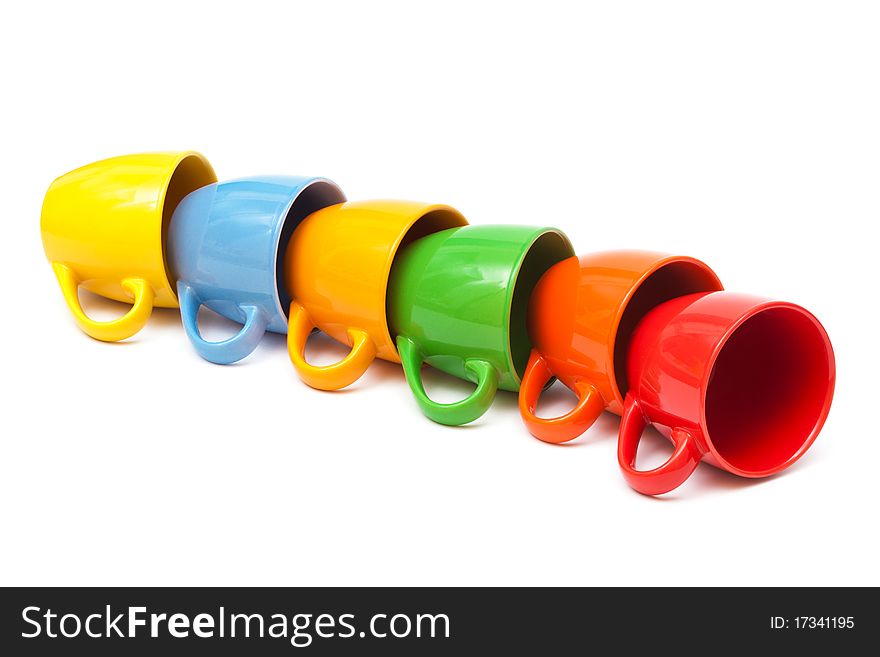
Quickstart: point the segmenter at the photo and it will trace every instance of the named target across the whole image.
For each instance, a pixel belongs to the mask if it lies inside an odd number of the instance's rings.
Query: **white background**
[[[876,227],[880,205],[880,22],[876,4],[850,2],[494,3],[281,2],[18,3],[6,8],[0,30],[2,231],[2,447],[0,453],[0,584],[207,585],[880,584],[877,532],[877,339]],[[221,179],[261,173],[323,174],[339,183],[351,199],[395,197],[450,203],[475,223],[544,223],[565,229],[579,252],[632,246],[694,255],[711,263],[729,288],[795,301],[816,312],[830,333],[838,359],[838,391],[824,432],[808,455],[782,476],[755,484],[702,466],[692,480],[661,500],[632,493],[616,470],[616,418],[609,415],[571,447],[551,447],[531,438],[520,424],[513,394],[503,392],[487,416],[458,430],[423,419],[397,366],[377,362],[365,378],[341,394],[321,393],[301,385],[288,361],[282,336],[272,336],[239,365],[222,367],[199,360],[184,336],[176,310],[157,311],[145,331],[120,345],[91,341],[73,325],[40,245],[39,216],[43,193],[56,176],[95,159],[131,152],[192,148],[207,154]],[[465,394],[468,386],[437,375],[429,380],[431,393],[444,401]],[[123,305],[89,299],[88,308],[101,318],[121,313]],[[309,353],[322,363],[342,352],[325,340]],[[231,335],[230,324],[205,318],[208,336]],[[546,412],[560,411],[570,399],[556,388]],[[659,440],[640,463],[658,462],[668,450]]]

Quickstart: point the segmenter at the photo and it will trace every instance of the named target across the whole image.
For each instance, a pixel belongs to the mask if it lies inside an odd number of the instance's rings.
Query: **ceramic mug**
[[[178,305],[164,250],[164,244],[171,216],[181,199],[194,190],[216,181],[214,170],[203,156],[193,151],[126,155],[98,161],[65,174],[54,181],[46,194],[41,213],[41,233],[45,254],[52,266],[66,302],[80,328],[91,337],[103,341],[118,341],[133,336],[146,324],[154,306],[172,308]],[[80,287],[110,299],[133,303],[132,308],[120,318],[103,322],[88,318],[79,301],[77,292]]]
[[[287,250],[284,268],[287,286],[292,295],[288,341],[290,359],[300,378],[311,387],[324,390],[335,390],[351,384],[361,376],[375,357],[399,363],[399,356],[389,330],[386,314],[386,294],[392,265],[399,250],[416,239],[438,231],[468,224],[464,217],[452,207],[407,201],[372,200],[332,205],[316,212],[304,220],[293,234]],[[307,338],[315,327],[352,348],[343,360],[331,365],[317,366],[307,363],[304,355]]]
[[[546,442],[559,443],[574,439],[588,429],[605,409],[621,415],[626,388],[626,357],[629,340],[636,325],[650,309],[667,300],[696,292],[722,290],[722,285],[715,273],[704,262],[688,257],[644,251],[607,251],[569,258],[553,266],[539,281],[531,298],[529,310],[529,333],[534,346],[520,387],[519,406],[524,424],[533,435]],[[540,394],[554,376],[579,397],[572,411],[558,417],[542,418],[535,415]]]
[[[755,478],[768,476],[785,469],[803,455],[816,438],[830,410],[835,379],[835,363],[832,347],[824,328],[811,313],[794,304],[727,292],[689,294],[663,303],[646,314],[633,333],[627,365],[630,388],[625,400],[619,435],[618,460],[627,483],[642,494],[655,495],[671,491],[687,479],[701,460],[739,476]],[[636,470],[635,461],[641,434],[650,423],[675,444],[674,452],[664,464],[649,471]]]
[[[528,361],[531,344],[528,337],[526,317],[529,298],[536,283],[549,267],[574,254],[568,238],[557,229],[528,226],[486,225],[448,229],[422,238],[403,250],[394,266],[389,284],[389,317],[407,380],[418,403],[427,417],[442,424],[461,425],[477,419],[489,409],[498,388],[517,392]],[[437,403],[429,398],[422,384],[420,370],[423,363],[476,384],[475,391],[465,399],[451,404]]]
[[[210,185],[197,190],[184,198],[172,216],[168,238],[169,263],[176,280],[184,330],[197,352],[208,361],[219,364],[230,364],[247,356],[255,349],[266,331],[285,333],[287,329],[287,309],[290,298],[284,285],[282,272],[284,251],[289,238],[300,221],[316,210],[345,200],[344,194],[334,183],[321,178],[289,176],[255,176]],[[206,341],[200,334],[197,321],[199,308],[203,305],[224,317],[242,324],[241,330],[231,338],[216,342]]]

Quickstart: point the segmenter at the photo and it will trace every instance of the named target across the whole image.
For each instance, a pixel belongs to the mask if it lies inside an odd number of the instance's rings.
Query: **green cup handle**
[[[429,419],[444,425],[457,426],[471,422],[482,416],[492,404],[498,387],[499,375],[497,371],[489,362],[479,359],[467,359],[464,366],[477,377],[477,388],[466,398],[458,402],[443,404],[431,400],[426,393],[422,381],[420,372],[423,359],[418,346],[409,338],[398,336],[396,342],[407,381],[422,411]]]

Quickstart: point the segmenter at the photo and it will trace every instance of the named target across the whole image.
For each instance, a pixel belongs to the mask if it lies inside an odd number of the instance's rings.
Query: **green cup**
[[[392,268],[387,294],[388,318],[408,383],[424,414],[433,421],[448,425],[461,425],[477,419],[489,409],[498,388],[518,392],[531,349],[526,316],[529,298],[540,277],[554,264],[575,254],[568,238],[557,229],[529,226],[485,225],[453,228],[441,231],[415,241],[400,252]],[[465,399],[451,404],[436,403],[426,395],[420,372],[423,363],[476,384],[475,391]]]

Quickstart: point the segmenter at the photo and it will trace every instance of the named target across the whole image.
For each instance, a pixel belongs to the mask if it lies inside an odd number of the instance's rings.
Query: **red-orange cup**
[[[556,264],[544,274],[533,292],[529,305],[528,326],[533,347],[519,392],[519,408],[525,425],[534,436],[546,442],[561,443],[576,438],[589,428],[605,409],[621,415],[628,386],[626,356],[633,331],[645,314],[661,303],[683,295],[721,290],[722,285],[716,274],[704,263],[693,258],[643,251],[609,251],[569,258]],[[541,391],[554,376],[578,396],[577,405],[561,417],[541,418],[535,414]]]

